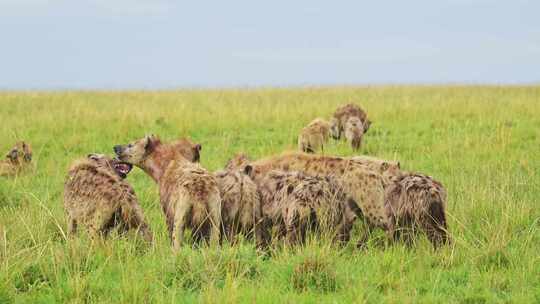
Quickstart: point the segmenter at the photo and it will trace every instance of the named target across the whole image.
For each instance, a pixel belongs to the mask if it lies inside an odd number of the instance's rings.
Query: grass
[[[269,303],[380,303],[540,303],[540,87],[400,86],[396,87],[350,87],[238,90],[189,90],[166,92],[62,92],[55,93],[0,92],[0,151],[7,151],[17,139],[25,139],[34,146],[35,174],[9,179],[0,177],[0,303],[165,303],[186,302],[229,303],[246,302]],[[337,248],[324,240],[312,239],[305,247],[277,249],[271,257],[259,256],[250,241],[231,247],[197,249],[185,247],[175,256],[171,250],[159,204],[156,185],[137,168],[128,178],[136,190],[157,241],[151,248],[130,235],[92,244],[83,233],[79,238],[65,240],[66,225],[62,204],[63,181],[70,162],[91,152],[112,153],[112,146],[153,132],[168,140],[187,135],[202,144],[202,165],[211,170],[221,169],[232,154],[243,151],[256,158],[295,148],[296,136],[300,128],[316,117],[329,117],[337,105],[350,100],[360,101],[374,123],[364,139],[362,153],[389,159],[398,159],[405,169],[427,173],[442,181],[449,193],[448,209],[450,229],[455,241],[454,245],[435,252],[424,238],[412,250],[400,245],[378,246],[375,235],[368,249],[360,251],[351,246]],[[353,154],[345,143],[332,143],[327,153],[339,155]]]

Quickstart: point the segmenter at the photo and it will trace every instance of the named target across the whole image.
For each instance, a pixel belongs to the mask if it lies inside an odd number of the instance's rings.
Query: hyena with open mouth
[[[146,222],[133,188],[124,180],[131,170],[132,166],[128,163],[117,160],[101,154],[89,154],[86,158],[75,161],[69,170],[64,189],[64,206],[68,220],[68,234],[75,234],[79,225],[84,226],[94,238],[98,234],[107,235],[114,227],[119,227],[121,232],[131,229],[137,229],[141,236],[148,242],[152,242],[152,234]]]

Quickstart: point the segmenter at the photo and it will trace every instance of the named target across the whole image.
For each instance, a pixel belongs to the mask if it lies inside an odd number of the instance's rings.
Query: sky
[[[300,0],[247,1],[95,0],[0,0],[0,90],[117,89],[157,89],[223,87],[404,84],[540,84],[540,0],[489,1],[485,0],[336,1]]]

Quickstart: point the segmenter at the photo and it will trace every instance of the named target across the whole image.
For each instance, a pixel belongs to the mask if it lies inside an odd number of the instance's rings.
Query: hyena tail
[[[446,216],[443,199],[437,194],[431,193],[429,202],[427,223],[426,224],[426,230],[427,236],[435,248],[448,244],[450,241],[448,233],[448,229]]]

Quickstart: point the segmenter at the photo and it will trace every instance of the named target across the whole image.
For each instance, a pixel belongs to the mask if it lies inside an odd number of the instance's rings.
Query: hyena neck
[[[151,176],[153,180],[157,183],[159,183],[159,181],[173,160],[182,164],[189,163],[173,146],[166,144],[161,144],[156,147],[154,151],[146,158],[141,167],[147,174]]]
[[[164,170],[169,162],[164,162],[162,161],[158,158],[152,156],[147,158],[140,167],[143,171],[149,175],[156,183],[158,183],[163,174]]]

